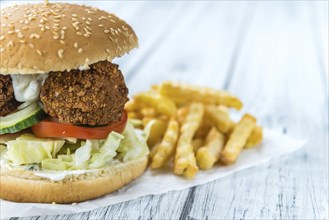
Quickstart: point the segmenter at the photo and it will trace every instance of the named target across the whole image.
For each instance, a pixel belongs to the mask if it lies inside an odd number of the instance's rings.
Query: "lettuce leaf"
[[[35,163],[40,163],[46,159],[50,159],[56,156],[57,152],[61,149],[65,142],[64,140],[42,139],[35,138],[33,135],[25,134],[15,140],[6,142],[7,147],[8,151],[6,155],[9,160],[13,162],[13,164],[18,165],[28,164]]]
[[[55,139],[47,138],[39,139],[30,134],[23,135],[12,141],[6,142],[8,150],[5,157],[15,165],[32,164],[40,164],[43,170],[57,170],[55,171],[68,170],[95,169],[106,166],[111,163],[117,163],[120,159],[124,162],[138,158],[147,155],[149,151],[143,134],[138,134],[136,129],[128,121],[125,131],[121,134],[112,131],[108,136],[106,140],[95,140],[77,141],[75,145],[73,140],[66,144],[64,139]],[[74,149],[70,150],[71,144]]]
[[[145,140],[143,136],[143,134],[137,134],[131,123],[127,123],[126,128],[123,134],[124,138],[122,142],[117,150],[123,157],[123,162],[124,162],[147,155],[149,152],[149,150]]]

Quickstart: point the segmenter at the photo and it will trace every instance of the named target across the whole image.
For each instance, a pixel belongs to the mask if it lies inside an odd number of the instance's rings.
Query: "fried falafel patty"
[[[51,116],[59,119],[60,122],[64,123],[66,122],[81,125],[104,125],[115,122],[120,120],[123,112],[125,103],[128,101],[128,90],[125,84],[123,76],[117,65],[106,61],[102,61],[91,65],[89,70],[75,70],[60,72],[51,72],[45,82],[41,89],[40,95],[40,99],[44,107],[45,112]]]
[[[20,103],[16,101],[15,97],[14,96],[14,91],[11,77],[9,75],[5,76],[6,75],[0,75],[0,116],[4,116],[12,112],[13,111],[18,107]]]

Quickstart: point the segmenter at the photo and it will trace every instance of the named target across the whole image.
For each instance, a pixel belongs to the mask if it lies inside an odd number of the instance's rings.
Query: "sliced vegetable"
[[[39,102],[33,102],[24,108],[12,114],[8,115],[4,117],[0,117],[0,134],[14,133],[30,127],[36,124],[47,116],[43,110],[41,108],[38,103]]]
[[[41,167],[42,170],[76,170],[95,169],[100,168],[112,163],[117,163],[121,161],[121,158],[124,162],[131,160],[147,155],[149,151],[145,141],[142,135],[137,133],[136,131],[130,123],[128,123],[123,134],[112,132],[107,136],[106,140],[89,140],[83,141],[79,140],[76,144],[70,143],[65,144],[65,140],[61,139],[47,138],[37,138],[30,134],[24,134],[14,140],[6,142],[8,151],[4,153],[7,160],[14,165],[27,165],[36,164]],[[72,149],[66,145],[73,146],[72,153],[70,149]]]
[[[81,139],[106,139],[109,133],[113,131],[120,133],[122,133],[125,128],[127,121],[127,114],[125,110],[120,121],[115,123],[104,126],[98,127],[90,127],[78,126],[71,124],[62,123],[49,119],[45,119],[40,122],[32,127],[33,133],[38,137],[71,137]]]
[[[28,134],[25,134],[16,139],[17,140],[10,141],[6,143],[8,151],[7,154],[7,158],[11,161],[16,165],[19,165],[35,163],[40,163],[44,160],[54,158],[63,145],[64,145],[65,141],[61,140],[45,139],[40,139],[36,138],[32,135]]]
[[[99,151],[92,156],[90,163],[90,167],[93,168],[98,168],[103,166],[107,163],[111,161],[117,155],[116,151],[118,147],[119,147],[121,142],[124,137],[124,136],[118,133],[114,132],[112,132],[102,146]]]
[[[125,130],[123,134],[124,138],[121,143],[117,151],[120,152],[123,157],[123,161],[125,162],[133,159],[141,157],[148,154],[149,153],[149,149],[146,143],[145,138],[140,135],[138,136],[135,129],[133,128],[132,124],[128,123]]]

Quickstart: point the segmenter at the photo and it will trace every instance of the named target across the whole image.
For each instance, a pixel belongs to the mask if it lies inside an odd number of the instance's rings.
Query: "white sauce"
[[[34,74],[30,75],[12,74],[11,76],[13,84],[14,94],[17,101],[22,102],[29,102],[33,101],[38,100],[41,87],[45,81],[48,76],[48,74]]]
[[[48,171],[50,172],[42,171],[33,171],[33,173],[37,176],[44,177],[42,178],[47,178],[53,181],[59,181],[64,180],[66,176],[71,175],[79,175],[87,173],[94,173],[98,171],[96,170],[69,170],[65,171]]]

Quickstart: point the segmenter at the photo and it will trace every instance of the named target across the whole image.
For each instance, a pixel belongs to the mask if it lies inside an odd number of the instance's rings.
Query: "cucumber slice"
[[[4,117],[0,117],[0,134],[13,133],[17,132],[32,126],[34,125],[43,119],[47,116],[45,112],[42,109],[37,102],[34,102],[22,109],[12,114],[8,115]]]

